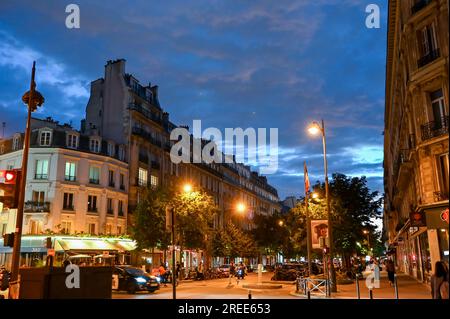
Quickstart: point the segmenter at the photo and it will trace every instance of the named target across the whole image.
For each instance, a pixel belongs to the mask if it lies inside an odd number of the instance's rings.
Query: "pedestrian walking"
[[[166,276],[166,270],[163,264],[161,264],[158,270],[159,274],[160,280],[164,285],[164,287],[167,287],[166,281],[167,283]]]
[[[386,266],[386,270],[388,274],[388,278],[391,286],[395,285],[394,284],[395,276],[395,265],[394,263],[390,258],[387,262]]]
[[[437,261],[435,265],[435,271],[431,278],[431,291],[433,299],[449,299],[449,288],[448,267],[446,263],[442,261]]]

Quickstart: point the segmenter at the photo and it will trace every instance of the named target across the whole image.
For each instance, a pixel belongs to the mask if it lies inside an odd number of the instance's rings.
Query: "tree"
[[[134,213],[134,224],[130,226],[130,232],[131,236],[137,243],[137,250],[152,248],[152,254],[155,247],[165,250],[170,243],[170,233],[166,232],[165,214],[167,203],[169,202],[170,194],[167,189],[161,187],[155,188],[157,189],[148,188],[144,190]]]
[[[214,234],[213,243],[213,249],[212,249],[214,256],[219,257],[228,257],[232,258],[241,257],[254,257],[258,255],[258,248],[255,242],[250,234],[248,234],[238,227],[230,221],[225,224],[223,228],[215,230]]]
[[[280,251],[282,247],[286,244],[286,240],[289,236],[289,231],[286,225],[286,220],[280,213],[276,212],[276,213],[268,215],[262,214],[255,214],[253,221],[255,228],[252,232],[255,241],[259,249],[260,255],[265,252],[270,255],[274,255]]]

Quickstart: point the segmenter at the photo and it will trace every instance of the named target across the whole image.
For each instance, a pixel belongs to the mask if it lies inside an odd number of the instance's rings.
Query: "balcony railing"
[[[421,126],[421,132],[422,140],[424,141],[432,138],[441,136],[448,133],[449,120],[449,116],[444,116],[436,121],[432,121],[425,124]]]
[[[99,179],[94,179],[90,178],[89,181],[90,184],[99,184]]]
[[[48,174],[35,174],[35,179],[38,180],[44,180],[48,179]]]
[[[76,176],[72,176],[66,175],[65,177],[65,181],[73,181],[71,182],[76,181]]]
[[[110,207],[107,211],[108,216],[109,215],[113,215],[114,213],[113,209],[111,208]]]
[[[421,0],[419,1],[418,1],[412,6],[411,11],[413,15],[421,10],[427,6],[431,1],[432,0]]]
[[[144,116],[145,117],[161,125],[162,124],[162,120],[156,115],[155,114],[139,105],[133,104],[135,103],[130,103],[129,105],[129,109],[132,110],[134,110],[138,112]]]
[[[90,213],[97,213],[98,211],[97,207],[88,207],[87,211]]]
[[[50,212],[50,202],[43,202],[27,201],[24,206],[24,211],[27,212]]]
[[[63,210],[66,211],[74,211],[74,206],[72,205],[63,205]]]
[[[426,55],[422,56],[418,61],[418,67],[420,68],[430,63],[440,57],[440,50],[438,49],[436,49],[431,51]]]
[[[118,214],[119,217],[124,217],[124,211],[119,211]]]
[[[153,144],[159,147],[161,147],[161,141],[155,139],[151,134],[147,132],[143,129],[138,127],[133,127],[132,130],[132,134],[134,134],[140,136],[149,141]]]

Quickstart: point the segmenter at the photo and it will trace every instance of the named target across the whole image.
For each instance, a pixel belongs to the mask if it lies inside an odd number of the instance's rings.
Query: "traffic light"
[[[18,169],[11,170],[0,170],[0,194],[2,190],[3,193],[0,197],[0,202],[3,203],[3,207],[11,209],[19,207],[18,206],[19,192],[20,188],[21,176],[21,171]]]
[[[5,233],[3,236],[3,246],[6,247],[14,247],[14,238],[15,234],[13,233]]]

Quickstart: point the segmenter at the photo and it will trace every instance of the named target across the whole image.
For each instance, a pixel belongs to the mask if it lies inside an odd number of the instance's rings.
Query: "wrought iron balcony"
[[[89,181],[90,184],[99,184],[99,179],[94,179],[90,178]]]
[[[43,202],[27,201],[24,206],[24,211],[27,212],[34,212],[39,213],[37,212],[46,213],[50,212],[50,202]]]
[[[145,131],[144,129],[137,127],[133,127],[132,130],[132,134],[134,134],[142,137],[150,142],[155,145],[159,147],[161,147],[161,141],[155,139],[150,133]]]
[[[88,210],[87,208],[88,213],[98,213],[98,211],[97,207],[89,207],[88,205]]]
[[[424,8],[430,3],[431,3],[431,0],[419,0],[412,6],[411,11],[413,15],[418,12]]]
[[[35,174],[35,179],[38,180],[44,180],[48,179],[48,174]]]
[[[139,112],[141,114],[148,119],[149,119],[161,125],[162,125],[162,120],[155,114],[139,105],[132,103],[129,104],[129,109],[132,110]]]
[[[422,141],[448,134],[449,118],[449,116],[445,116],[437,120],[429,122],[423,125],[421,125],[421,131]]]
[[[440,57],[440,50],[438,49],[436,49],[431,51],[426,55],[422,56],[418,61],[418,67],[420,68],[430,63]]]

